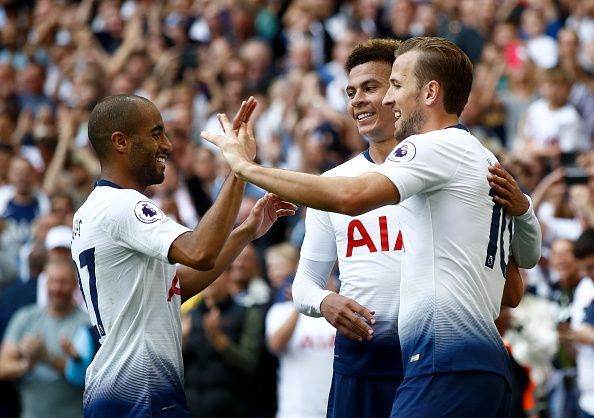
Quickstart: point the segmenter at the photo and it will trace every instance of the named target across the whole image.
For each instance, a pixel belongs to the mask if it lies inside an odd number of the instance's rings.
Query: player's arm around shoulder
[[[523,193],[514,178],[498,162],[489,168],[490,175],[488,177],[489,183],[495,194],[493,198],[494,202],[503,206],[514,219],[515,232],[512,241],[512,251],[518,267],[530,269],[538,263],[541,255],[542,234],[539,222],[534,212],[531,200],[528,196]]]

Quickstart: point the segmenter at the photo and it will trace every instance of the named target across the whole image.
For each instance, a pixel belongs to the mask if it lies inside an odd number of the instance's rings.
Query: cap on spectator
[[[70,227],[62,225],[58,225],[49,229],[46,236],[45,243],[46,250],[50,251],[57,248],[64,248],[69,249],[71,248],[72,230]]]

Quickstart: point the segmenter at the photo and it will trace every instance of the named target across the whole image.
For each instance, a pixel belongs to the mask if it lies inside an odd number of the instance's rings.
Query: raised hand
[[[514,216],[518,216],[527,212],[530,204],[528,198],[523,194],[514,178],[498,163],[489,167],[489,172],[492,174],[488,176],[489,184],[495,193],[493,201],[505,207],[510,215]]]
[[[267,193],[265,196],[258,200],[252,209],[244,224],[254,231],[254,239],[257,239],[266,233],[278,218],[296,214],[297,206],[289,202],[283,201],[277,196],[271,193]]]
[[[233,129],[237,134],[242,123],[246,124],[249,122],[257,103],[256,99],[252,96],[250,96],[247,101],[242,101],[240,108],[237,112],[233,119],[232,123]]]
[[[373,330],[369,324],[375,324],[374,313],[353,300],[344,296],[333,293],[325,297],[320,306],[321,312],[327,321],[346,337],[355,341],[371,340],[373,336]]]
[[[218,114],[217,116],[224,131],[224,135],[217,135],[202,131],[200,136],[220,148],[231,169],[237,174],[240,169],[247,164],[251,164],[255,153],[255,142],[253,136],[249,136],[246,123],[242,123],[237,135],[234,131],[233,127],[225,114]]]

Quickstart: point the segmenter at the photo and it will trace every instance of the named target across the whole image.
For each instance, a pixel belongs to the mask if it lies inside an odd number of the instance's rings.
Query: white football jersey
[[[125,189],[102,179],[74,216],[73,225],[72,256],[79,275],[79,282],[92,323],[100,338],[101,346],[87,371],[84,401],[85,416],[150,416],[169,409],[180,417],[187,413],[183,388],[183,369],[181,348],[180,290],[175,266],[168,261],[169,248],[173,241],[188,229],[171,220],[144,195],[134,190]]]
[[[382,207],[354,217],[332,212],[327,212],[308,208],[306,215],[306,234],[301,250],[301,256],[316,261],[334,261],[338,259],[340,278],[340,294],[350,298],[374,312],[377,321],[395,321],[398,315],[399,299],[400,265],[404,244],[398,218],[399,204]],[[354,177],[370,171],[377,166],[371,159],[367,151],[323,174],[325,176],[345,176]]]
[[[388,205],[357,216],[349,216],[341,214],[308,209],[306,215],[306,234],[301,250],[301,256],[309,260],[325,262],[338,260],[340,287],[340,294],[354,300],[375,313],[374,336],[372,341],[359,343],[350,341],[340,333],[337,334],[334,364],[334,371],[352,376],[401,378],[402,374],[400,343],[398,339],[398,316],[400,292],[400,265],[405,246],[398,218],[401,208],[397,205]],[[370,171],[377,166],[370,157],[369,152],[365,152],[325,173],[324,176],[356,176]]]
[[[325,418],[332,375],[332,363],[335,335],[335,329],[323,318],[314,318],[299,314],[298,320],[284,352],[278,356],[279,360],[278,377],[278,407],[276,418]],[[267,338],[276,333],[289,319],[295,309],[291,301],[273,304],[266,315],[266,334]]]
[[[509,380],[509,358],[494,323],[499,313],[505,279],[506,264],[509,254],[511,229],[510,220],[501,206],[493,203],[487,178],[488,167],[497,161],[493,154],[484,148],[477,139],[459,126],[409,137],[395,148],[384,164],[373,169],[386,176],[397,186],[404,204],[399,213],[406,250],[402,263],[399,332],[406,377],[442,372],[469,370],[482,370],[501,374]]]

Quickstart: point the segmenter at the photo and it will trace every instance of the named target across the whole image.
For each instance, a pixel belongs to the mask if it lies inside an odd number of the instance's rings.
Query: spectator
[[[268,347],[279,359],[278,382],[278,406],[276,418],[325,418],[332,376],[332,362],[334,350],[335,329],[323,318],[314,318],[299,313],[293,304],[292,299],[289,294],[285,301],[281,301],[272,305],[267,314],[265,327]],[[270,254],[274,254],[274,247],[270,247]],[[289,290],[293,280],[289,280],[288,284]]]
[[[64,369],[66,362],[66,356],[61,347],[61,338],[65,336],[72,339],[79,326],[87,323],[87,315],[73,304],[72,294],[77,284],[71,261],[50,261],[47,266],[48,280],[48,303],[46,307],[31,306],[20,309],[11,320],[4,338],[0,352],[0,378],[16,380],[20,378],[19,389],[23,408],[22,417],[31,418],[51,418],[82,417],[82,389],[69,385],[64,378]]]
[[[594,376],[592,372],[594,365],[594,331],[592,324],[591,310],[594,305],[594,283],[592,279],[594,275],[594,229],[588,229],[581,234],[574,244],[574,253],[582,274],[582,278],[576,288],[572,305],[571,329],[563,337],[573,344],[576,353],[577,385],[579,392],[579,408],[583,417],[589,417],[594,416]]]
[[[583,128],[583,123],[577,111],[568,101],[573,81],[569,77],[562,69],[557,67],[545,70],[539,82],[539,88],[542,98],[532,103],[527,109],[525,125],[522,134],[525,151],[532,152],[545,157],[554,158],[558,157],[560,152],[567,153],[576,152],[591,149],[591,143],[586,139]]]
[[[209,418],[249,418],[250,407],[249,386],[249,377],[253,375],[256,369],[262,342],[260,336],[263,326],[263,320],[259,308],[239,305],[231,296],[231,276],[229,271],[225,271],[214,283],[205,290],[203,300],[184,317],[183,345],[185,377],[185,390],[189,408],[194,417]]]

